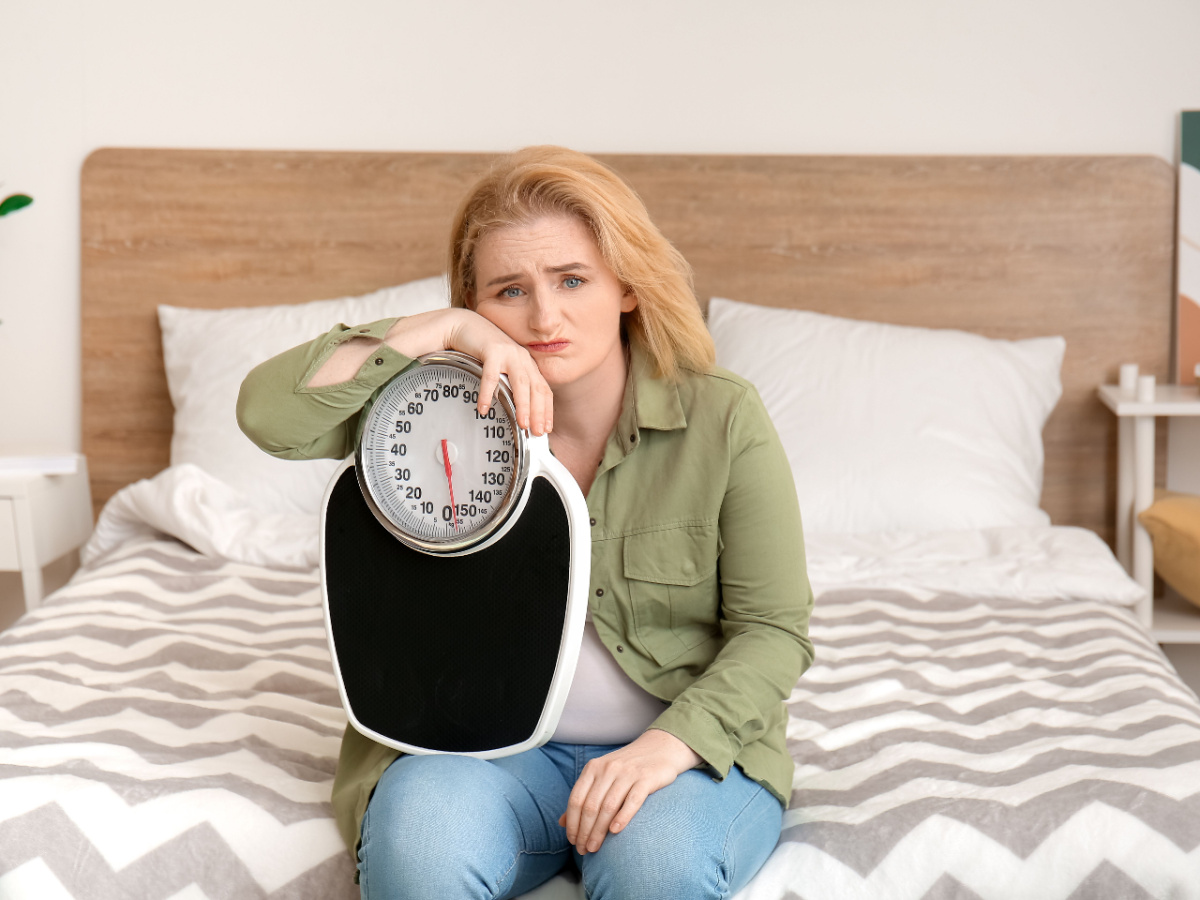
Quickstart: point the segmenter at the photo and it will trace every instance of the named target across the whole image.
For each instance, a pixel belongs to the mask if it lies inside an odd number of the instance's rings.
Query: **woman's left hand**
[[[566,829],[568,839],[581,854],[597,851],[608,833],[616,833],[627,826],[650,794],[670,784],[682,773],[698,765],[703,759],[685,743],[664,730],[650,729],[621,749],[589,761],[584,767],[570,795],[566,812],[558,820]]]

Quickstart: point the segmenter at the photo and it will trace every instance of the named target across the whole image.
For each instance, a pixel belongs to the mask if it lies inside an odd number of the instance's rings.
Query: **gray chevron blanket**
[[[1200,898],[1200,706],[1126,610],[1086,599],[1045,602],[859,588],[824,592],[811,628],[819,659],[791,695],[789,737],[798,768],[780,847],[738,900],[767,900]],[[353,865],[333,826],[327,801],[344,718],[330,671],[316,576],[308,571],[275,570],[207,558],[172,540],[130,543],[79,574],[72,583],[0,636],[0,899],[5,900],[149,898],[354,898]],[[538,897],[578,897],[577,886],[562,878],[536,892]]]

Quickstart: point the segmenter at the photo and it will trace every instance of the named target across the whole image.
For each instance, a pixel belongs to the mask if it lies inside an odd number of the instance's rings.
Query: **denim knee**
[[[519,828],[508,796],[491,783],[500,780],[494,766],[482,760],[457,756],[407,757],[391,765],[380,780],[363,821],[359,861],[360,883],[363,900],[386,896],[408,900],[457,898],[487,900],[503,895],[505,878],[516,859],[517,849],[503,837]]]

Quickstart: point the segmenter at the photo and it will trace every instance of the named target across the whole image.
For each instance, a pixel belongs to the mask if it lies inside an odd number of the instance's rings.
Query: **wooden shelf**
[[[1151,402],[1137,401],[1134,391],[1123,391],[1118,385],[1104,385],[1099,388],[1099,397],[1106,406],[1119,417],[1132,416],[1200,416],[1200,388],[1194,385],[1157,385],[1155,389],[1155,399]]]

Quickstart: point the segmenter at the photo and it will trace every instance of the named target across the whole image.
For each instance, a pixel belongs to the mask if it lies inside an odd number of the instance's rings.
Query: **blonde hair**
[[[527,148],[500,158],[469,192],[455,216],[451,239],[449,273],[452,306],[468,307],[475,294],[475,251],[481,238],[492,230],[530,222],[544,215],[564,214],[578,218],[590,229],[600,253],[621,283],[638,297],[637,307],[623,317],[627,332],[639,340],[655,361],[657,376],[678,379],[681,370],[706,371],[714,365],[715,351],[694,292],[690,265],[653,224],[641,199],[614,171],[584,154],[554,145]]]

